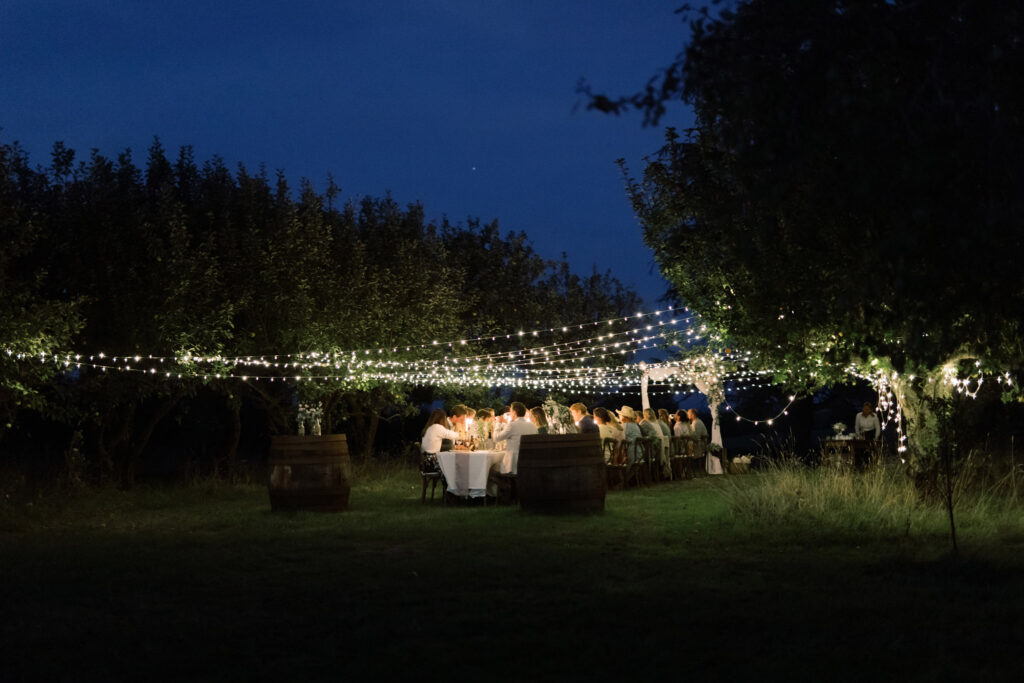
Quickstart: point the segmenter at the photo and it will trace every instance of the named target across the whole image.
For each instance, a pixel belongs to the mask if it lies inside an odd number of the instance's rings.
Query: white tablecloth
[[[506,452],[488,451],[450,451],[437,453],[437,458],[442,472],[448,484],[448,491],[455,495],[461,496],[482,497],[486,495],[488,476],[491,468],[500,463],[506,457]]]

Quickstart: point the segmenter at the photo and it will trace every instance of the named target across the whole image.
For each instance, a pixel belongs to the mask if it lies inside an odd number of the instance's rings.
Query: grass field
[[[422,679],[543,681],[663,678],[709,680],[1020,680],[1019,646],[1024,640],[1024,522],[1017,511],[976,510],[980,516],[1002,515],[992,524],[964,520],[962,558],[951,561],[940,510],[881,516],[824,514],[843,502],[766,507],[760,490],[778,474],[700,479],[608,494],[605,513],[589,517],[540,517],[511,508],[421,505],[415,470],[360,471],[347,513],[271,514],[264,487],[209,484],[173,488],[52,494],[27,500],[5,499],[0,527],[1,680],[165,680],[213,681]]]

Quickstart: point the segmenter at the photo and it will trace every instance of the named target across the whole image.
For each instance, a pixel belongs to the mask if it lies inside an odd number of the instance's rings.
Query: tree
[[[181,444],[202,441],[218,472],[231,471],[242,435],[244,411],[262,436],[294,431],[297,401],[322,404],[327,430],[344,429],[354,453],[372,454],[380,421],[418,412],[408,377],[414,362],[444,364],[444,357],[470,348],[433,347],[429,340],[451,340],[518,328],[530,329],[635,310],[637,295],[606,274],[583,279],[534,253],[524,233],[499,236],[496,223],[484,230],[472,219],[466,228],[426,222],[423,206],[367,197],[336,208],[338,189],[332,182],[323,196],[304,180],[294,192],[280,171],[272,180],[264,168],[229,170],[217,156],[197,167],[190,148],[182,148],[173,162],[155,139],[143,168],[136,165],[129,149],[110,160],[96,151],[77,164],[74,151],[56,143],[49,167],[34,169],[18,146],[0,146],[0,233],[6,246],[0,255],[0,411],[9,425],[43,422],[52,447],[43,449],[26,428],[19,436],[37,452],[80,451],[96,476],[131,482],[159,427],[173,420],[203,434],[169,430]],[[74,369],[75,353],[84,355],[81,371]]]
[[[29,408],[39,411],[50,411],[55,407],[46,400],[44,388],[54,379],[56,367],[45,355],[58,348],[66,347],[81,325],[80,301],[73,297],[47,294],[54,277],[46,256],[49,250],[44,228],[37,213],[37,202],[45,192],[45,183],[29,165],[27,155],[16,145],[0,144],[0,245],[0,339],[0,440],[13,425],[14,415],[19,409]],[[63,146],[59,146],[53,155],[61,173],[68,173],[73,158]],[[25,363],[23,357],[31,358],[33,362]]]
[[[1024,275],[1017,265],[1024,250],[1024,103],[1017,81],[1024,66],[1024,14],[1018,3],[816,0],[783,3],[749,0],[715,16],[703,14],[689,24],[692,38],[684,53],[639,95],[619,98],[592,95],[591,106],[604,112],[639,108],[656,124],[672,99],[690,104],[696,115],[695,128],[682,134],[669,128],[665,146],[628,188],[660,267],[681,297],[727,340],[751,351],[789,384],[823,385],[844,377],[848,369],[893,381],[906,413],[915,455],[934,458],[939,429],[932,406],[963,389],[963,380],[985,373],[991,378],[1021,365]]]

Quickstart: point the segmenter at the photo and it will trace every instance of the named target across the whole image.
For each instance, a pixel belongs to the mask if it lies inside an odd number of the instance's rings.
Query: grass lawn
[[[219,485],[92,492],[5,505],[0,523],[0,680],[389,680],[401,677],[494,680],[782,679],[787,680],[1019,680],[1024,627],[1024,538],[1018,525],[974,543],[964,531],[965,559],[950,561],[943,532],[901,533],[738,523],[727,490],[760,485],[761,476],[707,478],[609,494],[605,514],[588,517],[538,517],[513,508],[420,505],[418,473],[405,469],[363,478],[354,486],[349,511],[338,514],[271,514],[264,487]]]

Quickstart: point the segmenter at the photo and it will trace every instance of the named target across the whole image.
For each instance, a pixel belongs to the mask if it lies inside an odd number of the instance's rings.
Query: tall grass
[[[924,498],[901,466],[878,466],[863,472],[828,468],[811,468],[793,459],[784,459],[769,463],[753,483],[743,478],[730,478],[723,490],[738,522],[753,529],[784,528],[803,534],[846,535],[879,539],[899,537],[920,538],[949,535],[947,511],[941,502]],[[1006,495],[1006,481],[996,486],[962,491],[957,506],[958,525],[975,541],[992,541],[1006,534],[1018,538],[1024,534],[1024,506],[1015,495]]]

